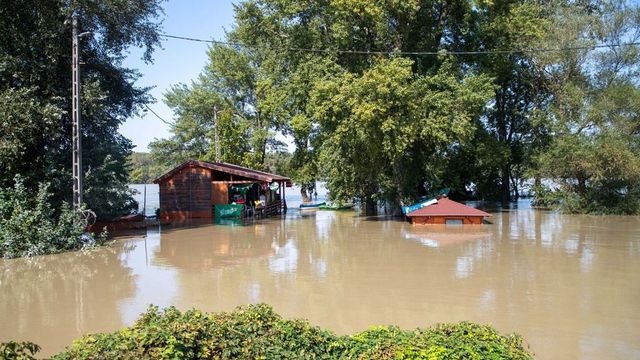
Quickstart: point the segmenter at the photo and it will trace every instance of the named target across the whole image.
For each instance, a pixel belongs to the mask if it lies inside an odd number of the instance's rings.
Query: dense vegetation
[[[219,359],[223,358],[266,359],[533,359],[519,335],[501,335],[490,327],[466,322],[436,325],[430,328],[408,331],[393,327],[382,326],[349,336],[337,336],[331,332],[312,326],[304,320],[284,320],[267,305],[249,305],[228,313],[206,314],[196,310],[181,312],[172,307],[161,311],[153,307],[140,317],[133,326],[110,334],[92,334],[75,341],[62,353],[55,355],[53,359]],[[0,352],[13,353],[20,351],[28,356],[30,351],[37,349],[33,344],[8,343],[0,346]]]
[[[538,203],[576,212],[633,214],[640,212],[639,65],[640,12],[638,4],[630,1],[442,0],[373,1],[247,0],[235,4],[235,23],[225,42],[211,45],[208,61],[200,76],[187,85],[179,83],[166,92],[164,101],[175,111],[171,137],[150,143],[151,155],[132,155],[132,143],[117,132],[118,126],[152,100],[145,89],[134,85],[139,73],[121,66],[128,46],[143,46],[146,62],[159,42],[160,1],[135,0],[124,7],[120,1],[22,1],[0,5],[0,187],[12,186],[14,174],[22,174],[26,187],[34,192],[42,181],[50,184],[54,209],[70,198],[70,14],[78,14],[82,30],[93,33],[82,40],[82,105],[86,204],[105,220],[136,209],[126,182],[148,182],[162,172],[188,159],[218,160],[290,174],[306,199],[316,180],[326,180],[332,198],[361,200],[366,213],[374,213],[381,202],[398,212],[399,206],[448,186],[452,197],[511,201],[532,190]],[[287,155],[283,134],[296,146],[293,155]]]
[[[85,175],[85,200],[87,207],[95,211],[99,217],[107,220],[137,208],[127,188],[127,159],[133,147],[130,141],[118,133],[117,129],[122,122],[139,111],[142,105],[151,101],[146,89],[133,85],[139,75],[135,70],[124,68],[121,63],[129,46],[139,46],[145,48],[144,59],[150,62],[152,50],[158,45],[158,17],[163,13],[158,0],[135,0],[124,2],[113,0],[19,0],[0,2],[0,187],[12,186],[15,174],[24,176],[24,186],[35,193],[41,182],[49,183],[52,196],[49,200],[57,210],[71,198],[71,13],[77,13],[80,24],[80,32],[92,32],[81,40],[82,110],[83,171]]]
[[[537,203],[562,206],[566,211],[632,213],[640,212],[640,146],[638,69],[640,56],[636,42],[640,34],[640,14],[637,3],[610,0],[541,2],[532,0],[457,1],[334,1],[246,0],[235,5],[235,26],[227,35],[228,44],[214,44],[209,50],[209,61],[199,78],[188,85],[178,84],[166,93],[165,102],[174,109],[173,137],[150,144],[153,162],[169,167],[191,158],[215,160],[216,138],[222,160],[264,169],[268,154],[284,147],[277,133],[287,134],[296,147],[288,167],[304,198],[316,179],[326,180],[333,198],[357,198],[371,214],[381,200],[397,210],[400,203],[409,202],[443,187],[451,187],[451,197],[508,201],[517,199],[525,188],[534,190]],[[533,51],[529,49],[560,49],[552,51]]]
[[[35,197],[25,186],[22,178],[16,175],[14,187],[8,188],[0,188],[0,258],[10,258],[48,254],[74,250],[95,245],[106,240],[104,235],[96,237],[91,234],[83,234],[87,223],[80,220],[80,210],[71,209],[65,202],[59,209],[54,209],[50,201],[51,195],[49,184],[41,184]]]

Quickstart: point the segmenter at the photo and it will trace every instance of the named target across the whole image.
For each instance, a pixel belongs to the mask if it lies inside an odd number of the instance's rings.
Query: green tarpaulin
[[[241,217],[244,205],[236,204],[231,204],[227,205],[215,205],[215,219],[230,218],[237,218]]]

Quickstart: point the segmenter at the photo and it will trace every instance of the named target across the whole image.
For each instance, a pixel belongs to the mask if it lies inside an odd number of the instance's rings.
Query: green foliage
[[[130,169],[129,174],[129,182],[136,184],[149,184],[162,175],[170,169],[157,164],[152,159],[150,153],[134,152],[129,156],[129,165]]]
[[[12,186],[14,174],[22,174],[27,188],[35,193],[40,182],[49,182],[53,195],[50,199],[55,209],[71,198],[71,32],[70,14],[77,12],[81,32],[91,32],[93,36],[82,38],[81,43],[82,78],[81,111],[82,115],[83,171],[87,176],[85,203],[101,217],[109,218],[116,212],[125,212],[131,208],[131,196],[122,190],[127,181],[126,161],[133,147],[130,141],[118,133],[118,127],[128,118],[137,113],[141,105],[150,101],[147,90],[133,85],[139,74],[135,71],[121,66],[129,46],[141,47],[145,50],[144,59],[150,61],[151,52],[158,44],[159,16],[162,12],[159,0],[131,0],[124,6],[121,0],[38,1],[34,0],[0,1],[0,123],[0,187]]]
[[[154,164],[167,168],[189,159],[213,160],[215,154],[213,128],[219,132],[223,160],[263,169],[273,166],[266,156],[284,150],[275,135],[279,132],[292,138],[295,148],[286,170],[299,186],[305,200],[318,179],[326,180],[334,201],[360,199],[366,214],[373,213],[381,201],[393,209],[445,186],[452,189],[452,197],[508,201],[518,198],[525,184],[549,182],[559,185],[554,191],[565,200],[552,200],[570,211],[633,213],[638,212],[638,98],[638,46],[615,46],[638,40],[639,5],[627,1],[507,0],[477,1],[343,1],[246,0],[236,4],[234,28],[226,35],[229,41],[247,46],[213,45],[209,50],[209,61],[201,76],[189,86],[179,84],[166,94],[165,101],[176,111],[172,137],[152,144]],[[459,52],[484,50],[488,53],[450,56],[437,55],[442,50]],[[569,51],[527,51],[536,48],[576,48]],[[215,105],[221,112],[215,127],[211,110]],[[415,56],[402,53],[433,52],[437,54]],[[589,48],[596,44],[610,44],[612,48]],[[290,49],[323,49],[316,52],[294,51]],[[340,51],[358,50],[372,54]]]
[[[530,172],[533,177],[552,180],[554,189],[539,188],[536,194],[536,201],[543,204],[552,204],[567,212],[636,214],[640,212],[640,133],[638,129],[638,106],[640,102],[640,89],[637,84],[637,76],[640,72],[640,53],[636,46],[625,46],[592,51],[587,49],[567,55],[547,55],[539,60],[549,68],[548,85],[552,90],[556,99],[543,115],[552,136],[548,144],[535,157],[535,166]],[[597,11],[570,11],[575,9],[560,7],[554,15],[558,25],[571,24],[570,31],[558,29],[549,35],[555,43],[591,43],[616,44],[637,41],[640,37],[640,9],[623,2],[602,1]],[[552,67],[548,64],[559,64]]]
[[[216,161],[215,141],[217,132],[220,149],[220,161],[247,165],[246,159],[251,150],[248,138],[250,124],[236,115],[233,109],[224,100],[221,95],[201,80],[189,86],[183,85],[175,86],[165,94],[165,103],[173,109],[176,119],[171,126],[172,138],[157,140],[149,144],[153,167],[167,170],[189,160]],[[213,111],[217,109],[217,117]]]
[[[268,172],[288,177],[292,176],[291,175],[291,166],[292,154],[283,150],[278,152],[267,152],[265,160],[265,168]]]
[[[34,355],[40,350],[40,346],[36,344],[29,342],[12,342],[0,343],[0,359],[7,360],[35,360]]]
[[[103,237],[96,239],[92,236],[83,236],[85,224],[79,220],[80,216],[79,212],[71,209],[66,203],[57,211],[51,206],[49,184],[41,184],[35,198],[25,186],[23,179],[16,175],[14,188],[0,188],[0,257],[10,258],[48,254],[80,249],[93,244],[97,241],[104,241]]]
[[[314,94],[316,116],[324,133],[321,159],[331,193],[339,199],[355,196],[364,202],[368,214],[373,208],[365,204],[375,198],[383,199],[396,206],[403,200],[417,197],[420,183],[427,179],[426,169],[437,160],[414,155],[423,151],[428,153],[444,151],[449,144],[459,142],[469,137],[473,129],[472,118],[481,110],[489,95],[490,88],[487,78],[470,74],[461,79],[449,62],[445,61],[437,73],[427,76],[414,76],[412,69],[413,61],[401,58],[381,59],[371,68],[361,75],[347,74],[340,78],[319,83]],[[418,166],[409,166],[416,159],[422,160]]]
[[[173,135],[170,139],[154,141],[150,146],[153,160],[157,164],[171,167],[191,159],[210,161],[216,161],[216,137],[218,140],[221,161],[239,164],[255,168],[264,168],[267,152],[280,150],[282,144],[275,139],[275,131],[281,127],[277,114],[282,107],[279,101],[281,95],[273,82],[274,75],[268,63],[260,60],[261,54],[238,49],[233,47],[216,45],[209,48],[209,61],[199,79],[190,85],[177,85],[165,94],[165,101],[174,111],[176,118],[171,130]],[[214,111],[217,107],[217,120]]]
[[[179,358],[200,359],[227,359],[231,358],[254,359],[461,359],[533,359],[524,347],[522,338],[517,335],[502,336],[489,326],[466,323],[437,325],[431,328],[407,331],[392,327],[378,327],[350,336],[340,336],[313,326],[302,320],[284,320],[267,305],[260,304],[240,307],[229,313],[206,314],[196,310],[181,312],[172,307],[160,311],[157,307],[152,307],[136,321],[133,326],[110,334],[91,334],[77,340],[62,353],[55,355],[53,359],[134,359],[138,358],[169,359]]]

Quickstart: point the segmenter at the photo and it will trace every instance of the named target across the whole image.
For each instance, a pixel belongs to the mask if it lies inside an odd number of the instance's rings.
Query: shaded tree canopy
[[[35,190],[39,182],[49,182],[55,198],[51,200],[58,204],[71,198],[71,26],[70,17],[73,12],[78,15],[81,32],[91,32],[91,36],[81,39],[82,83],[81,102],[83,154],[83,171],[85,175],[85,202],[103,218],[111,218],[135,208],[135,204],[126,187],[127,177],[127,158],[133,148],[132,143],[117,131],[120,124],[140,110],[142,105],[152,100],[148,94],[148,89],[137,87],[134,82],[139,76],[137,71],[121,66],[128,47],[135,46],[144,48],[144,61],[151,61],[151,54],[159,44],[158,33],[162,11],[159,0],[131,0],[124,6],[121,1],[109,0],[46,1],[21,0],[0,2],[0,120],[0,187],[8,187],[16,173],[25,176],[25,186]]]

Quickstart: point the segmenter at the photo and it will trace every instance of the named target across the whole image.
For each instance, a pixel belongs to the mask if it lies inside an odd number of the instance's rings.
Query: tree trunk
[[[511,185],[513,189],[513,195],[514,193],[513,200],[516,201],[519,199],[519,187],[517,178],[515,176],[511,176]]]
[[[364,215],[366,216],[370,216],[377,215],[377,207],[372,195],[365,195],[363,203],[364,207]]]
[[[505,164],[502,169],[501,189],[500,193],[501,203],[503,207],[508,207],[510,200],[510,183],[509,164]]]
[[[308,186],[306,185],[301,185],[300,188],[300,192],[303,204],[311,201],[310,197],[308,193]]]

